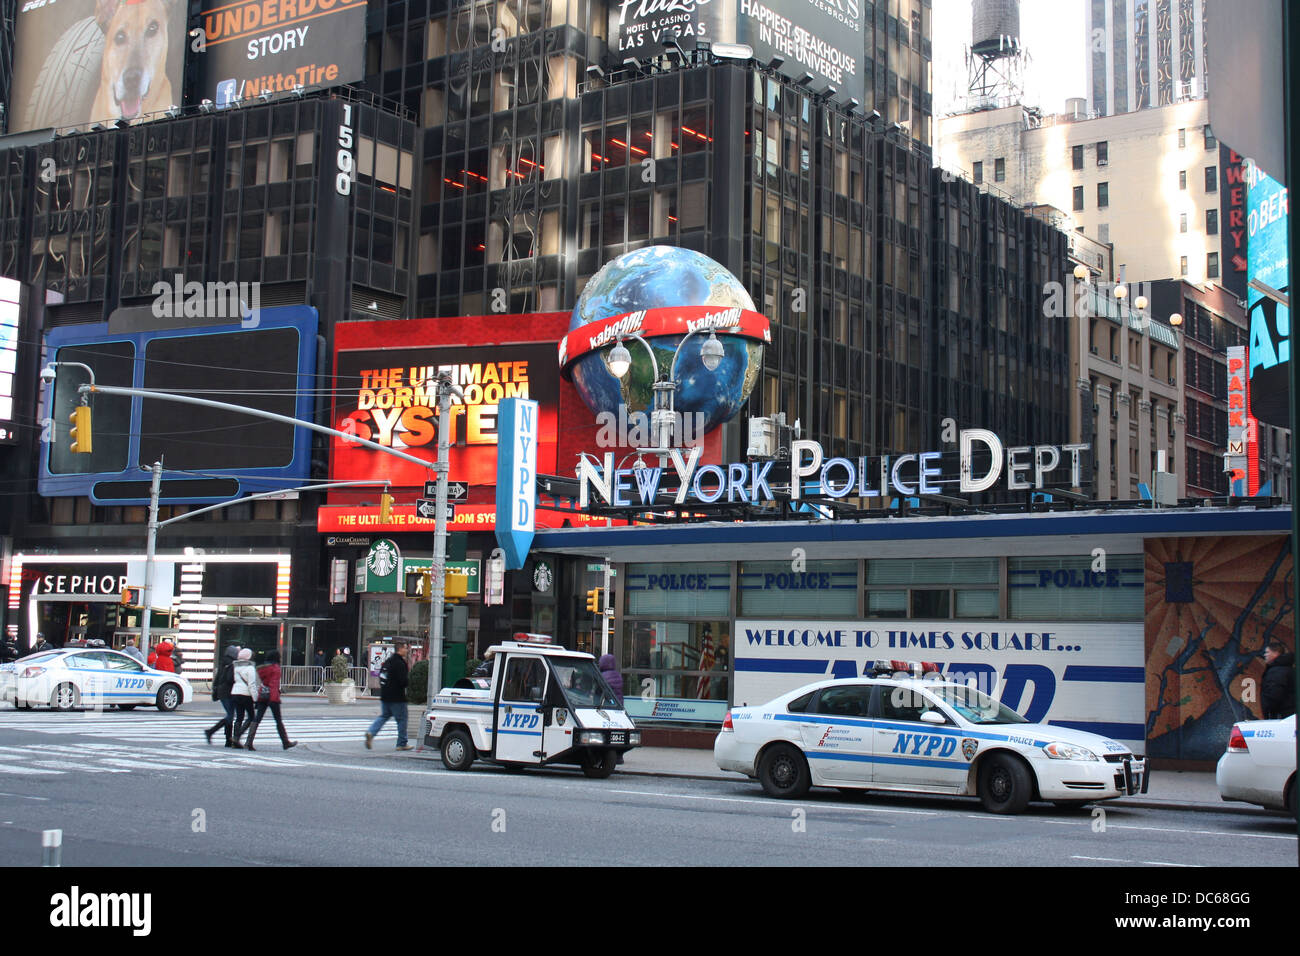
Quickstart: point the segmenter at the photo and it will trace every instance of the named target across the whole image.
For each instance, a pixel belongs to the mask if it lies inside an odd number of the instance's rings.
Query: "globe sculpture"
[[[609,262],[589,280],[573,310],[569,334],[585,326],[643,310],[655,317],[655,310],[670,310],[680,307],[705,307],[720,311],[734,308],[754,313],[754,303],[742,284],[722,265],[699,252],[675,247],[653,246],[629,252]],[[702,434],[733,418],[746,402],[761,372],[764,342],[750,336],[719,334],[725,353],[717,368],[711,371],[702,363],[700,349],[708,337],[707,331],[693,336],[672,367],[674,353],[686,335],[648,334],[654,322],[648,320],[644,337],[654,351],[661,378],[671,375],[678,384],[674,403],[676,412],[702,415]],[[608,368],[609,354],[617,343],[616,336],[602,346],[575,356],[566,369],[585,404],[595,413],[618,414],[621,405],[626,416],[652,408],[655,370],[647,350],[638,341],[624,341],[633,361],[627,374],[620,380]]]

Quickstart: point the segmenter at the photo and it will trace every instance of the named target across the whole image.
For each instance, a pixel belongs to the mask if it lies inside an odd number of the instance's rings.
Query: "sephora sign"
[[[579,508],[587,508],[595,495],[597,506],[632,507],[671,504],[682,506],[717,503],[795,501],[814,495],[817,499],[909,497],[940,494],[956,489],[965,495],[988,491],[1000,483],[1008,491],[1042,489],[1048,476],[1068,466],[1070,487],[1080,487],[1080,454],[1091,447],[1087,444],[1047,445],[1006,447],[996,434],[986,429],[966,429],[959,432],[960,476],[944,477],[939,462],[944,453],[936,451],[872,458],[826,457],[819,442],[799,439],[791,442],[790,482],[773,485],[772,460],[700,466],[701,447],[673,449],[668,456],[669,467],[617,469],[611,452],[599,464],[584,456],[578,465]]]
[[[609,35],[612,51],[619,60],[632,57],[641,62],[667,53],[673,40],[684,49],[693,49],[699,42],[746,44],[760,64],[781,57],[780,73],[797,80],[812,74],[811,90],[824,91],[834,86],[836,99],[863,98],[862,62],[864,50],[864,17],[860,0],[618,0],[610,5]]]

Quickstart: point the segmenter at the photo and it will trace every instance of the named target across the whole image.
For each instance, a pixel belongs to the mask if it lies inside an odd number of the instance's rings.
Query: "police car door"
[[[69,670],[72,682],[76,686],[80,700],[85,705],[97,704],[103,700],[105,680],[106,676],[103,672],[104,666],[101,655],[95,652],[80,652],[66,655],[65,665]]]
[[[906,686],[883,684],[879,698],[879,718],[875,723],[874,740],[873,783],[903,787],[959,789],[964,785],[969,763],[963,756],[960,731],[922,691]],[[928,723],[920,718],[928,711],[944,716],[945,724]]]
[[[541,758],[543,727],[542,713],[549,670],[540,656],[512,654],[505,663],[500,693],[495,710],[496,720],[494,731],[496,760],[539,764]]]
[[[804,715],[806,719],[799,724],[805,754],[812,769],[820,780],[864,783],[871,779],[872,729],[868,718],[872,687],[868,684],[847,684],[823,688],[818,697],[814,713]]]

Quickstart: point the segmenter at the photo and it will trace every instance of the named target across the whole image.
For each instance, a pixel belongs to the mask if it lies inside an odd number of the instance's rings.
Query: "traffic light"
[[[143,602],[142,597],[142,589],[138,587],[125,587],[122,592],[120,604],[131,607],[141,606]]]
[[[405,596],[423,603],[431,603],[431,576],[429,570],[425,569],[406,571],[404,584]]]
[[[595,614],[600,612],[600,589],[590,589],[587,593],[586,609],[590,612]]]
[[[394,503],[393,495],[386,493],[381,494],[379,516],[381,523],[386,523],[390,520],[391,510]]]
[[[92,452],[92,433],[91,410],[90,405],[78,405],[69,417],[72,426],[69,434],[70,442],[70,451],[74,453],[84,453],[88,454]]]

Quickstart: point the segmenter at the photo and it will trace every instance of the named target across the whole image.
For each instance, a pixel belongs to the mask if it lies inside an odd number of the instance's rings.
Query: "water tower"
[[[1020,0],[972,0],[972,42],[966,51],[968,74],[968,94],[971,110],[990,109],[1020,101],[1023,95],[1023,79],[1027,55],[1022,49],[1020,39]]]

